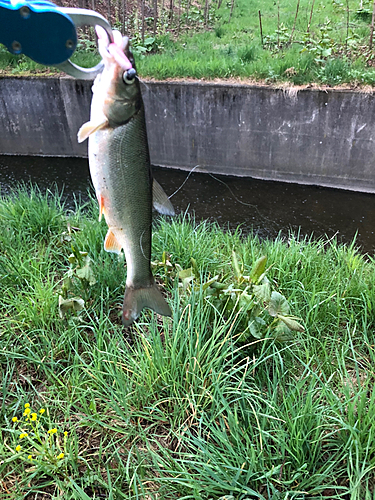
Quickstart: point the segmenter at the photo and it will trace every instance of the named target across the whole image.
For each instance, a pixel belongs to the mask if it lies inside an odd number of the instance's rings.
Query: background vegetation
[[[375,263],[372,257],[360,255],[353,245],[339,245],[333,240],[316,240],[294,237],[260,242],[256,237],[225,233],[219,227],[182,216],[172,221],[157,219],[153,234],[154,271],[172,309],[174,317],[161,319],[146,311],[131,330],[123,330],[119,317],[125,281],[124,260],[103,251],[105,224],[97,222],[96,201],[69,213],[64,209],[60,194],[21,189],[0,201],[0,297],[0,381],[0,499],[190,499],[217,500],[225,495],[226,500],[342,498],[365,500],[374,498],[375,440],[374,341]],[[278,296],[278,306],[266,293],[268,289]]]
[[[141,76],[161,79],[170,78],[237,78],[258,80],[268,83],[278,83],[286,81],[298,84],[320,83],[330,85],[349,84],[353,86],[374,84],[375,77],[371,22],[373,6],[371,0],[265,0],[180,0],[97,1],[73,3],[69,0],[62,0],[62,4],[94,8],[110,19],[112,25],[130,36]],[[0,53],[0,67],[5,73],[40,72],[51,72],[21,57],[12,56],[3,48]],[[84,29],[75,59],[79,64],[90,66],[97,61],[93,34]]]

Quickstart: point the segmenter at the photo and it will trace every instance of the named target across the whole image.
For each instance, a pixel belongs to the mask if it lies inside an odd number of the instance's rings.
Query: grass
[[[231,17],[231,2],[223,2],[218,10],[216,2],[209,2],[208,26],[204,27],[204,12],[203,5],[194,4],[194,9],[190,11],[190,18],[186,17],[187,2],[181,0],[181,29],[171,25],[168,12],[158,18],[158,36],[153,36],[153,18],[149,17],[146,26],[146,39],[142,42],[138,27],[139,19],[137,15],[129,16],[126,27],[130,33],[140,75],[157,79],[176,78],[210,79],[219,78],[231,78],[250,79],[275,84],[287,82],[297,85],[314,83],[330,85],[375,85],[374,55],[369,46],[372,2],[365,0],[361,11],[358,0],[347,0],[349,2],[300,0],[298,14],[296,18],[297,0],[292,3],[288,0],[237,0]],[[24,57],[12,56],[3,48],[0,53],[0,69],[9,74],[39,73],[46,70]],[[93,50],[93,43],[85,37],[79,45],[79,49],[74,56],[75,63],[89,67],[99,61]],[[260,34],[259,21],[259,10],[262,17],[263,40]]]
[[[349,24],[347,25],[346,4],[337,2],[315,2],[309,34],[307,34],[312,4],[311,0],[301,0],[295,27],[293,32],[297,2],[293,3],[281,0],[277,2],[271,1],[237,0],[233,15],[230,20],[230,6],[228,2],[217,11],[213,8],[211,20],[214,28],[205,32],[182,34],[175,42],[167,41],[162,52],[142,59],[139,64],[141,75],[160,79],[179,77],[203,78],[207,79],[237,77],[244,79],[248,78],[269,83],[291,82],[296,85],[314,83],[321,83],[335,85],[346,83],[354,85],[363,84],[374,85],[375,73],[372,67],[372,52],[368,49],[370,28],[368,18],[358,17],[359,4],[355,1],[349,1]],[[263,44],[261,39],[259,25],[259,10],[262,16]]]
[[[55,67],[46,67],[34,61],[23,55],[20,56],[11,54],[3,45],[0,45],[0,72],[7,75],[21,76],[28,75],[41,75],[45,74],[48,76],[55,75],[59,72]],[[78,49],[73,55],[71,59],[74,63],[82,67],[94,67],[101,59],[91,46],[90,50],[83,48]]]
[[[125,282],[124,261],[102,250],[106,224],[97,222],[96,202],[66,212],[59,194],[21,187],[13,196],[0,199],[0,293],[2,298],[0,320],[1,405],[0,410],[0,499],[8,499],[196,499],[278,499],[349,498],[353,500],[374,499],[375,489],[374,293],[375,265],[372,256],[359,254],[354,243],[346,246],[331,240],[303,238],[290,234],[289,238],[261,242],[255,237],[222,231],[218,226],[183,216],[171,220],[157,219],[153,232],[153,261],[159,262],[167,251],[169,264],[157,266],[155,272],[171,306],[174,317],[161,319],[146,311],[131,330],[123,330],[119,317]],[[293,314],[301,319],[305,329],[280,342],[266,329],[258,339],[243,335],[243,312],[227,310],[225,303],[214,306],[202,285],[182,291],[175,265],[187,270],[194,257],[201,276],[220,275],[228,287],[237,283],[231,264],[233,247],[246,274],[261,255],[268,256],[268,277],[273,288],[286,296]],[[81,280],[68,262],[72,252],[87,252],[96,282]],[[85,298],[85,309],[60,319],[58,301],[71,276],[67,296]]]

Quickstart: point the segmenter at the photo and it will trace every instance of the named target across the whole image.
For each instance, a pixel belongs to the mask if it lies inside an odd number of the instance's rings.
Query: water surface
[[[188,173],[178,170],[155,168],[154,174],[169,196],[177,190],[179,191],[171,198],[176,211],[195,213],[198,219],[216,220],[222,227],[234,229],[240,224],[245,233],[252,229],[263,238],[275,238],[280,232],[287,236],[289,230],[298,231],[303,235],[337,237],[339,241],[350,243],[357,233],[357,244],[361,246],[362,251],[373,254],[375,249],[375,195],[335,189],[234,177],[220,176],[193,172],[187,179]],[[7,194],[18,181],[35,183],[43,190],[55,184],[63,190],[68,204],[74,206],[74,196],[88,199],[88,190],[93,188],[90,180],[87,160],[79,158],[57,158],[0,156],[0,184],[2,194]]]

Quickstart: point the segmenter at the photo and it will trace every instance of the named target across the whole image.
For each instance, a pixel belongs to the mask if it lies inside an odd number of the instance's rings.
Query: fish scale
[[[174,215],[173,207],[161,187],[152,177],[144,111],[139,82],[131,62],[133,58],[129,50],[128,39],[114,31],[114,38],[117,45],[111,44],[107,50],[104,39],[99,37],[99,49],[104,61],[104,69],[102,74],[98,76],[94,83],[90,122],[83,125],[78,134],[79,142],[89,138],[89,162],[91,176],[99,203],[100,217],[104,214],[108,229],[104,245],[106,251],[118,253],[124,250],[127,265],[126,288],[124,298],[122,321],[125,326],[129,326],[139,315],[143,308],[147,307],[162,315],[171,316],[171,310],[154,282],[151,270],[152,204],[162,213]],[[129,68],[133,71],[127,78]]]
[[[124,250],[128,265],[127,282],[136,287],[144,283],[153,284],[153,279],[149,264],[151,256],[152,191],[149,157],[143,107],[140,111],[124,125],[118,127],[113,130],[107,143],[104,155],[108,157],[107,171],[105,178],[106,189],[99,187],[99,191],[110,202],[109,210],[105,209],[105,216],[109,229],[113,229],[116,239],[120,242],[124,238]],[[94,139],[97,146],[101,142],[100,131],[90,140],[89,155]],[[117,169],[116,175],[112,174]],[[122,228],[123,234],[119,234]]]

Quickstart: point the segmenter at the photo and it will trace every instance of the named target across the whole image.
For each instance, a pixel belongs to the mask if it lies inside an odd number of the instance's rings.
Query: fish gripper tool
[[[12,54],[24,54],[38,63],[48,66],[55,66],[73,77],[83,79],[92,79],[103,69],[103,61],[91,68],[81,68],[69,60],[76,49],[78,41],[77,27],[84,26],[94,26],[99,25],[104,28],[110,41],[113,42],[112,30],[107,20],[97,12],[88,9],[59,7],[51,2],[42,0],[33,0],[29,1],[19,0],[0,0],[0,41]]]

